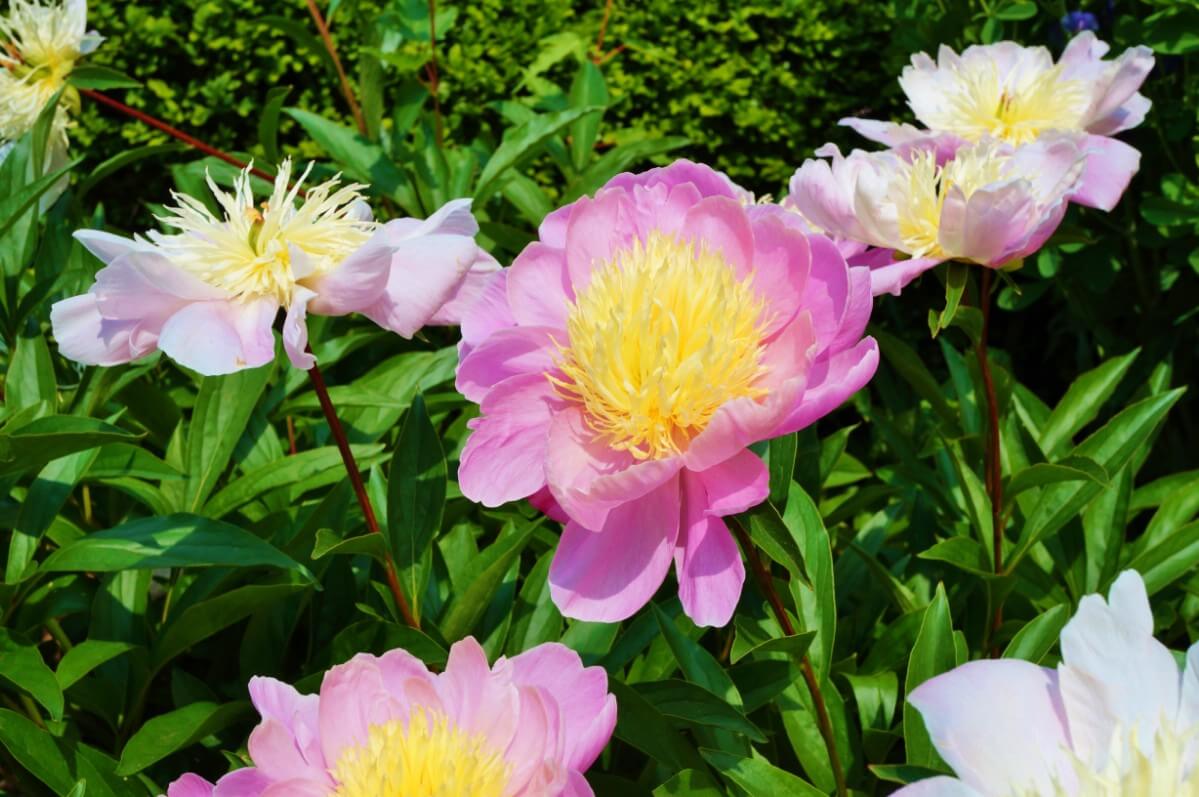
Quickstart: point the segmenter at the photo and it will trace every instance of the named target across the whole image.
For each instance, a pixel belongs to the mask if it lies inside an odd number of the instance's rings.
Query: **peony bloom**
[[[1018,660],[974,661],[927,681],[912,692],[910,699],[922,715],[935,747],[959,778],[936,777],[904,787],[897,797],[1199,797],[1196,735],[1199,731],[1199,646],[1191,647],[1183,673],[1168,649],[1153,638],[1153,620],[1143,580],[1135,571],[1125,571],[1114,583],[1106,603],[1099,595],[1087,595],[1061,634],[1062,662],[1056,671]]]
[[[1019,148],[990,139],[959,149],[953,158],[940,164],[936,150],[923,147],[870,153],[855,150],[846,158],[831,144],[816,153],[830,160],[806,160],[793,177],[787,202],[813,224],[828,234],[909,255],[907,259],[881,264],[871,270],[873,294],[896,293],[918,275],[944,261],[959,260],[998,269],[1037,251],[1060,223],[1084,167],[1085,156],[1069,137],[1048,136]]]
[[[64,86],[77,61],[94,50],[102,40],[96,33],[86,31],[87,0],[68,0],[64,3],[43,4],[34,0],[11,0],[8,16],[0,16],[0,161],[15,141],[31,129],[45,105]],[[50,172],[66,163],[68,117],[66,109],[61,106],[56,112],[49,151]]]
[[[768,493],[767,467],[746,446],[811,425],[868,382],[877,367],[877,344],[862,334],[871,311],[868,268],[850,269],[830,240],[806,234],[782,214],[757,211],[727,177],[704,166],[680,160],[669,167],[616,177],[596,194],[553,212],[540,227],[540,240],[528,246],[508,269],[494,274],[463,323],[463,342],[456,386],[482,409],[460,458],[459,481],[464,495],[489,507],[526,497],[566,526],[549,574],[552,599],[567,617],[611,622],[631,616],[651,598],[674,563],[683,609],[699,625],[724,625],[734,612],[745,575],[737,547],[722,518],[760,503]]]
[[[1140,152],[1111,136],[1141,124],[1152,103],[1137,91],[1154,65],[1153,52],[1144,46],[1130,48],[1114,61],[1102,60],[1110,47],[1086,30],[1072,39],[1056,64],[1045,47],[1023,47],[1011,41],[969,47],[960,54],[942,45],[935,62],[925,53],[915,54],[899,81],[916,118],[928,129],[864,119],[841,120],[866,137],[892,147],[903,147],[931,138],[947,142],[974,143],[990,137],[1015,145],[1027,144],[1050,132],[1075,136],[1086,155],[1085,175],[1070,200],[1109,211],[1117,202],[1139,166]]]
[[[584,667],[578,655],[560,644],[544,644],[489,667],[484,651],[472,637],[454,644],[444,673],[432,674],[420,660],[397,648],[380,657],[362,653],[326,673],[318,695],[301,695],[288,685],[267,677],[250,680],[250,698],[263,719],[250,736],[247,750],[255,766],[234,771],[213,784],[191,773],[171,783],[166,797],[360,797],[446,795],[501,797],[587,797],[593,793],[582,774],[596,759],[611,737],[616,721],[616,699],[607,692],[607,675],[601,667]]]
[[[50,316],[62,354],[85,364],[111,365],[135,360],[157,349],[201,374],[221,374],[268,363],[274,359],[273,323],[281,307],[285,310],[283,344],[294,367],[310,368],[315,359],[307,351],[306,314],[341,315],[357,311],[389,330],[410,338],[454,295],[477,260],[486,260],[472,240],[477,228],[468,200],[452,200],[427,220],[402,219],[376,225],[357,184],[341,185],[336,178],[309,190],[297,207],[303,177],[291,187],[291,162],[282,163],[270,199],[255,207],[248,168],[238,176],[232,196],[208,181],[223,214],[215,216],[194,197],[175,194],[176,205],[160,221],[178,234],[150,232],[130,240],[98,231],[79,231],[75,237],[105,263],[89,293],[55,303]]]

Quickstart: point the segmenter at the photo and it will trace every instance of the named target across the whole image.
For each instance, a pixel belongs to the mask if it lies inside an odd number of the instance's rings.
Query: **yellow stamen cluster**
[[[1048,130],[1077,130],[1088,107],[1089,95],[1083,81],[1062,79],[1060,66],[1043,69],[1012,70],[1007,74],[1001,74],[998,66],[993,61],[961,65],[953,69],[955,84],[945,95],[945,107],[934,114],[924,113],[923,120],[929,127],[954,133],[974,142],[987,135],[1017,145],[1031,142]]]
[[[1073,761],[1077,787],[1071,789],[1056,783],[1050,796],[1029,791],[1016,797],[1166,797],[1199,797],[1199,767],[1194,766],[1193,755],[1187,751],[1198,741],[1195,730],[1182,734],[1170,723],[1164,721],[1155,737],[1151,755],[1147,755],[1138,747],[1136,734],[1115,734],[1105,768],[1098,772],[1077,758]]]
[[[511,773],[500,752],[489,749],[484,738],[466,734],[451,725],[445,717],[416,710],[407,723],[399,720],[372,727],[365,745],[344,751],[331,772],[338,785],[332,797],[503,797]]]
[[[1009,157],[997,152],[991,146],[964,148],[959,150],[955,158],[942,166],[937,166],[935,152],[917,153],[891,184],[892,197],[899,209],[897,221],[904,251],[915,257],[938,257],[946,255],[939,242],[939,230],[944,202],[951,188],[956,187],[968,198],[974,191],[1002,179]]]
[[[259,208],[255,205],[248,168],[235,179],[233,195],[222,190],[209,178],[208,185],[223,214],[216,217],[202,201],[188,195],[173,194],[177,204],[159,221],[181,232],[176,235],[151,235],[152,240],[174,264],[198,276],[206,282],[243,299],[274,298],[282,305],[288,305],[296,284],[304,278],[329,273],[368,239],[377,225],[364,218],[360,184],[340,185],[337,177],[308,191],[302,203],[297,207],[301,186],[312,166],[291,186],[291,162],[284,160],[276,178],[272,195]],[[293,263],[293,255],[303,256],[304,265]]]
[[[550,377],[561,395],[582,405],[590,428],[615,449],[628,451],[638,459],[662,458],[676,453],[706,426],[720,406],[737,397],[762,397],[767,391],[759,384],[766,370],[763,364],[764,303],[747,280],[740,280],[720,252],[655,231],[593,270],[589,283],[577,296],[567,318],[568,345],[562,347],[558,365],[563,377]]]

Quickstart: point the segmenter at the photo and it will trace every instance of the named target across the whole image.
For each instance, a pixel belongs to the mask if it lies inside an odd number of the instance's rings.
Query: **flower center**
[[[398,720],[372,727],[365,745],[345,750],[331,772],[338,785],[332,797],[500,797],[504,794],[510,772],[502,756],[488,748],[482,736],[471,736],[452,726],[446,717],[417,709],[407,723]]]
[[[1007,75],[1000,75],[998,67],[993,62],[955,68],[956,84],[946,91],[944,108],[923,121],[930,127],[955,133],[971,141],[976,141],[986,135],[1017,145],[1031,142],[1048,130],[1074,130],[1079,128],[1088,104],[1086,86],[1082,81],[1062,79],[1060,65],[1049,69],[1015,68]]]
[[[1009,157],[994,151],[992,147],[966,147],[958,151],[954,159],[941,166],[937,166],[935,152],[919,152],[891,184],[891,198],[900,210],[897,221],[904,250],[914,257],[937,257],[946,256],[939,243],[939,228],[944,202],[951,188],[957,187],[967,199],[978,189],[1003,179]]]
[[[562,347],[558,364],[562,377],[550,376],[561,395],[583,405],[589,427],[615,449],[628,451],[639,460],[673,455],[705,427],[719,407],[733,398],[766,395],[759,383],[766,370],[763,363],[764,304],[747,281],[740,280],[721,254],[655,230],[592,271],[590,284],[578,294],[567,319],[568,347]]]
[[[1139,747],[1136,733],[1115,733],[1105,767],[1097,771],[1074,756],[1073,765],[1078,785],[1075,790],[1056,783],[1051,797],[1191,797],[1199,797],[1199,768],[1194,765],[1193,750],[1199,728],[1181,734],[1171,722],[1161,722],[1149,755]],[[1030,791],[1017,797],[1042,797]]]
[[[176,265],[241,299],[273,298],[282,305],[288,305],[295,285],[305,278],[329,273],[368,239],[377,225],[362,218],[358,210],[362,205],[359,184],[339,186],[337,178],[309,190],[301,206],[295,207],[301,186],[308,172],[290,187],[291,165],[287,160],[280,167],[271,197],[259,207],[255,207],[248,169],[237,177],[232,195],[221,190],[209,179],[209,187],[224,213],[217,218],[201,201],[186,195],[174,194],[177,204],[159,221],[181,232],[176,235],[149,234],[152,241]]]

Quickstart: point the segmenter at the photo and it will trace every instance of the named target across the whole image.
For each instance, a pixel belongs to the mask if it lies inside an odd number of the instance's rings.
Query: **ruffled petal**
[[[534,373],[543,374],[554,370],[556,349],[554,342],[557,330],[545,327],[513,327],[499,330],[474,347],[461,359],[456,376],[456,389],[471,401],[480,402],[490,389],[506,379],[514,376]]]
[[[547,327],[565,331],[566,319],[573,296],[563,250],[535,242],[525,248],[513,263],[509,271],[507,286],[508,302],[514,319],[521,325]]]
[[[602,528],[591,531],[572,521],[565,528],[550,568],[549,579],[552,600],[564,616],[594,622],[615,622],[629,618],[647,603],[662,583],[670,567],[679,530],[680,506],[678,479],[672,479],[647,494],[612,510]]]
[[[177,779],[168,786],[166,797],[212,797],[214,785],[208,781],[194,774],[188,773]]]
[[[879,364],[879,353],[876,341],[869,337],[862,340],[853,348],[816,361],[808,373],[807,387],[800,402],[787,417],[781,427],[781,434],[805,428],[840,406],[845,400],[863,387],[873,378]]]
[[[963,782],[983,794],[1050,793],[1054,778],[1068,778],[1072,772],[1065,716],[1055,672],[1023,661],[1005,659],[971,662],[924,682],[911,693],[908,700],[919,710],[936,749]]]
[[[546,485],[546,464],[553,389],[545,375],[536,373],[511,377],[488,392],[482,401],[481,416],[468,422],[471,433],[461,454],[458,477],[463,494],[471,500],[492,507],[530,496]]]
[[[144,354],[133,346],[131,337],[138,324],[137,320],[125,321],[114,321],[103,318],[100,314],[96,295],[89,293],[53,303],[51,310],[51,321],[54,335],[62,355],[76,362],[92,365],[110,366],[129,362]]]
[[[307,307],[310,301],[316,297],[316,293],[301,286],[296,286],[284,322],[282,336],[285,350],[292,365],[300,370],[309,370],[317,360],[307,349],[309,336],[306,324]]]

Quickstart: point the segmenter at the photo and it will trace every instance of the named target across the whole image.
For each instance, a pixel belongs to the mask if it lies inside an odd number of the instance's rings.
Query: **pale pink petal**
[[[608,513],[613,507],[644,495],[673,478],[683,464],[678,457],[637,461],[628,453],[610,448],[590,430],[580,408],[569,406],[556,412],[550,425],[546,477],[553,496],[570,518],[588,528],[597,529],[607,523]]]
[[[858,342],[853,348],[838,352],[830,357],[818,359],[809,371],[807,385],[802,401],[788,416],[781,426],[784,434],[805,428],[837,408],[848,398],[866,385],[875,374],[879,361],[879,352],[875,339],[867,337]]]
[[[194,774],[188,773],[171,783],[168,787],[166,797],[212,797],[214,787],[212,783]]]
[[[596,760],[611,737],[616,723],[617,709],[615,698],[608,691],[607,673],[601,666],[584,667],[578,653],[559,643],[545,643],[510,659],[514,682],[524,685],[535,685],[547,690],[553,697],[558,707],[564,735],[563,761],[572,770],[585,771]]]
[[[650,187],[661,185],[669,188],[689,184],[697,189],[702,197],[721,196],[740,201],[753,197],[749,192],[737,185],[726,175],[704,164],[697,163],[684,159],[679,159],[667,166],[653,168],[640,173],[625,173],[618,175],[610,180],[606,187],[632,188],[636,186]]]
[[[248,689],[253,705],[265,721],[273,721],[281,725],[288,733],[295,749],[305,763],[312,766],[318,774],[326,768],[319,742],[319,695],[302,695],[289,685],[272,678],[256,677],[250,679]],[[263,761],[255,757],[255,762],[261,765]]]
[[[1117,60],[1111,71],[1099,84],[1096,95],[1087,113],[1087,129],[1092,133],[1110,135],[1139,125],[1149,107],[1146,99],[1137,92],[1153,68],[1155,61],[1152,50],[1143,45],[1127,49]]]
[[[157,253],[137,250],[118,258],[105,268],[97,272],[95,285],[91,291],[98,296],[101,313],[108,319],[137,319],[154,317],[189,302],[204,301],[228,301],[232,297],[223,290],[212,286],[178,267]]]
[[[444,672],[437,678],[435,686],[445,712],[457,728],[470,735],[482,735],[492,749],[505,749],[518,731],[520,699],[517,690],[510,688],[510,679],[504,677],[499,669],[493,674],[484,651],[474,637],[468,637],[455,643],[451,648]]]
[[[309,779],[320,779],[332,785],[325,773],[324,767],[315,767],[307,760],[297,745],[291,730],[279,720],[267,718],[254,728],[248,740],[247,749],[258,770],[271,781],[285,780],[302,775]]]
[[[513,317],[520,325],[541,326],[565,330],[567,316],[573,296],[564,251],[535,241],[526,247],[515,260],[510,268],[507,280],[507,296]]]
[[[392,248],[383,239],[384,230],[380,229],[361,247],[346,258],[331,273],[305,278],[305,285],[317,294],[309,309],[315,314],[333,316],[345,315],[369,306],[378,301],[388,284],[392,260]]]
[[[698,473],[688,472],[688,478],[699,478],[706,495],[706,514],[721,517],[740,513],[761,503],[769,495],[769,472],[764,462],[750,450],[744,449],[726,461]]]
[[[499,330],[485,339],[461,359],[456,376],[456,389],[471,400],[479,403],[492,387],[513,376],[536,373],[544,374],[554,369],[557,350],[554,336],[562,333],[549,327],[513,327]]]
[[[147,243],[97,230],[86,229],[74,231],[73,237],[78,241],[90,252],[106,265],[121,256],[137,250],[146,250],[152,248]]]
[[[647,494],[612,510],[602,528],[591,532],[572,520],[565,528],[549,572],[549,581],[552,600],[564,616],[594,622],[616,622],[630,617],[647,603],[662,583],[670,567],[679,529],[680,503],[678,479],[671,479]]]
[[[486,276],[479,296],[465,309],[459,322],[462,336],[461,358],[465,358],[474,347],[498,330],[517,325],[507,302],[507,290],[506,286],[509,270],[503,269]]]
[[[1125,571],[1113,585],[1106,603],[1100,595],[1084,596],[1076,613],[1061,633],[1062,664],[1059,668],[1062,695],[1066,708],[1073,747],[1083,760],[1101,766],[1108,753],[1110,736],[1116,728],[1126,733],[1137,729],[1139,738],[1151,743],[1160,720],[1175,715],[1179,702],[1182,675],[1169,650],[1153,637],[1153,619],[1142,579],[1136,571]]]
[[[1040,219],[1039,211],[1027,180],[1020,179],[975,190],[968,196],[957,186],[950,187],[944,200],[938,232],[939,244],[947,255],[991,266],[1000,266],[1008,254],[1028,240],[1034,227]]]
[[[546,463],[549,432],[552,416],[550,404],[554,397],[553,387],[543,373],[514,376],[497,385],[484,396],[481,406],[481,416],[468,422],[472,431],[461,454],[458,479],[463,494],[471,500],[492,507],[530,496],[546,485]]]
[[[297,779],[273,783],[259,794],[253,797],[331,797],[331,792],[325,787],[315,784],[310,781]],[[227,797],[243,797],[241,794],[235,793]],[[218,793],[213,797],[226,797],[223,793]],[[252,797],[249,793],[244,797]]]
[[[163,326],[158,343],[159,349],[182,365],[205,375],[220,375],[267,364],[274,359],[273,319],[278,309],[273,299],[263,299],[245,303],[223,301],[196,302],[188,305],[170,317]]]
[[[560,763],[562,752],[561,718],[559,708],[551,695],[538,685],[516,687],[519,703],[517,727],[504,751],[504,757],[511,768],[508,788],[513,794],[530,797],[558,793],[565,783],[567,770]]]
[[[954,778],[943,776],[936,776],[910,784],[893,793],[891,797],[988,797],[989,793],[981,793],[971,788],[961,781]]]
[[[487,252],[477,249],[475,260],[467,271],[460,285],[446,302],[429,320],[429,325],[461,325],[466,316],[483,295],[493,275],[501,269],[499,262]]]
[[[282,332],[284,347],[292,365],[302,370],[308,370],[316,363],[315,357],[307,351],[308,341],[308,332],[306,324],[307,305],[316,296],[315,292],[297,285],[293,292],[292,300],[287,310]]]
[[[1072,770],[1068,754],[1069,736],[1055,672],[1024,661],[1006,659],[971,662],[924,682],[911,693],[908,700],[919,710],[936,750],[964,783],[986,795],[1052,792],[1052,779],[1067,777]]]
[[[683,512],[679,537],[674,557],[676,575],[679,585],[679,598],[688,617],[699,626],[724,626],[731,620],[741,594],[745,573],[738,548],[723,520],[711,513],[704,478],[690,472],[684,472],[681,482]]]
[[[1199,726],[1199,643],[1195,643],[1187,650],[1185,667],[1182,680],[1180,702],[1176,722],[1176,728],[1187,729]]]
[[[898,296],[905,287],[922,274],[944,262],[944,258],[928,257],[901,259],[880,267],[872,268],[870,274],[872,295],[877,296],[887,293]]]
[[[1085,142],[1086,163],[1079,186],[1071,196],[1071,201],[1091,207],[1109,211],[1117,204],[1140,165],[1140,151],[1121,141],[1103,136],[1089,135]]]
[[[389,275],[383,293],[369,305],[358,310],[379,325],[404,337],[410,337],[426,324],[456,292],[479,253],[473,238],[457,235],[435,234],[406,240],[396,246],[391,258]]]
[[[131,343],[131,335],[138,324],[138,320],[116,321],[104,319],[100,314],[96,297],[92,292],[53,303],[51,310],[51,320],[54,335],[62,355],[74,361],[90,365],[110,366],[129,362],[146,353],[134,349]]]

